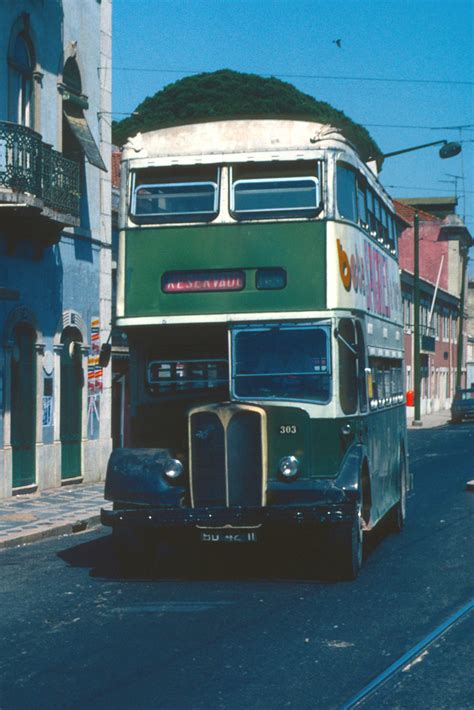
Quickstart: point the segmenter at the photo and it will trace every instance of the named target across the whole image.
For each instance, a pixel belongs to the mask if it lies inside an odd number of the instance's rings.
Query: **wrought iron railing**
[[[44,202],[50,207],[75,215],[79,215],[80,189],[80,172],[79,164],[72,160],[66,158],[49,146],[43,144],[42,178]]]
[[[7,122],[0,121],[0,187],[31,194],[43,200],[48,207],[75,215],[79,215],[80,185],[79,164],[65,157],[50,146],[42,142],[41,135],[27,127]]]
[[[420,324],[419,326],[420,348],[422,352],[435,352],[436,340],[436,332],[434,326],[429,326],[425,324]],[[414,324],[405,324],[404,329],[405,333],[414,334]]]

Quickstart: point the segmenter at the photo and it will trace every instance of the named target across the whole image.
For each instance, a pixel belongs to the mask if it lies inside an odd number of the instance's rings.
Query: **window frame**
[[[203,392],[228,389],[229,385],[229,377],[228,360],[224,358],[210,358],[172,359],[174,358],[162,359],[153,358],[147,360],[145,380],[148,390],[153,394],[159,396],[166,396],[180,394],[187,395],[195,393],[196,391]],[[187,377],[177,377],[178,367],[187,368],[196,368],[200,366],[206,370],[208,377],[200,379],[194,379]],[[165,378],[151,378],[151,372],[152,368],[158,365],[169,365],[170,376],[174,369],[175,377]],[[226,377],[214,380],[215,384],[211,384],[213,381],[209,379],[209,372],[211,367],[219,368],[219,366],[225,368],[226,373]]]
[[[36,62],[33,44],[27,31],[24,27],[14,33],[9,44],[8,55],[8,105],[9,121],[32,129],[34,125],[34,74]],[[28,67],[16,60],[15,53],[16,45],[20,39],[28,56]]]
[[[200,180],[156,182],[142,182],[137,185],[137,173],[144,169],[137,169],[132,171],[130,181],[129,193],[130,197],[128,215],[130,220],[136,224],[197,224],[209,223],[213,221],[219,216],[221,201],[222,179],[221,181],[222,170],[221,166],[214,166],[210,165],[209,167],[216,167],[216,180]],[[190,186],[198,186],[201,185],[210,185],[214,186],[213,212],[185,212],[161,214],[152,213],[140,214],[136,214],[136,200],[138,190],[142,188]],[[183,173],[186,169],[195,167],[197,166],[172,166],[175,167],[183,167]],[[166,166],[154,166],[158,171],[160,167]],[[196,215],[202,215],[201,217],[196,219]]]
[[[332,364],[331,323],[325,320],[320,322],[300,323],[274,323],[266,325],[250,326],[234,326],[231,330],[231,352],[230,375],[230,388],[231,398],[236,401],[260,401],[305,403],[322,406],[326,406],[332,401],[334,394],[334,374]],[[238,395],[236,389],[236,381],[239,376],[236,372],[236,341],[239,334],[248,332],[255,333],[269,331],[276,328],[280,331],[291,330],[314,330],[319,329],[323,331],[326,337],[325,349],[327,368],[324,373],[318,373],[329,378],[328,398],[324,400],[318,400],[311,398],[272,396],[253,396],[248,394]],[[249,377],[255,377],[266,376],[258,373],[247,375]],[[267,377],[276,376],[276,373],[267,373]],[[313,373],[303,373],[311,377]],[[291,371],[286,374],[291,375]]]
[[[369,389],[373,390],[369,394],[369,403],[370,411],[382,410],[388,407],[397,406],[405,402],[403,370],[403,362],[401,358],[389,358],[374,356],[369,357],[369,376],[373,384]],[[407,367],[407,377],[410,372]]]
[[[230,192],[229,201],[229,212],[232,217],[238,221],[265,219],[292,218],[307,218],[316,217],[320,212],[322,208],[322,193],[320,176],[314,175],[288,176],[276,177],[252,178],[242,178],[234,181],[232,167],[230,173],[229,188]],[[305,180],[313,182],[315,187],[315,205],[310,207],[297,207],[267,208],[259,210],[254,209],[250,210],[236,210],[235,205],[235,187],[243,183],[252,184],[275,182],[296,182]],[[299,214],[303,212],[312,213],[307,215]]]
[[[338,219],[357,224],[359,223],[358,196],[358,172],[356,168],[350,164],[342,160],[336,162],[335,178],[335,205]],[[339,177],[341,174],[340,170],[346,171],[346,174],[351,174],[354,182],[354,190],[352,194],[352,206],[354,213],[354,218],[346,216],[341,213],[339,198],[340,191],[339,188]]]

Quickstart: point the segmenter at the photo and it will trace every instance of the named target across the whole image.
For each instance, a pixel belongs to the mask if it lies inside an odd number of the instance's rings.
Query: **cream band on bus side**
[[[402,306],[401,302],[399,269],[396,260],[358,230],[341,224],[328,224],[327,245],[328,263],[327,286],[328,308],[355,308],[367,311],[397,323],[402,323]]]

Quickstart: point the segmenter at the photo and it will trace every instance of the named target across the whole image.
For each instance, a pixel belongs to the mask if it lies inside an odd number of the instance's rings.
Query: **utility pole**
[[[418,211],[415,211],[414,220],[414,419],[412,423],[413,426],[422,426],[421,415],[421,374],[420,351],[420,343],[421,339],[420,332],[420,287],[419,264],[419,216]]]

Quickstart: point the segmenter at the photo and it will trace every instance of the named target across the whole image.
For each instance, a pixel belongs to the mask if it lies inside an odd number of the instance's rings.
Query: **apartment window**
[[[451,338],[452,342],[456,342],[458,334],[457,330],[458,326],[457,318],[453,317],[452,316],[451,323]]]
[[[407,298],[403,298],[403,315],[404,329],[406,333],[411,333],[411,329],[413,326],[411,315],[411,301]]]
[[[9,73],[9,119],[15,123],[30,127],[33,125],[33,80],[34,58],[33,50],[31,42],[26,32],[22,31],[16,35],[11,44],[8,57]]]
[[[442,320],[442,335],[443,341],[449,342],[449,316],[448,311],[443,311]]]

